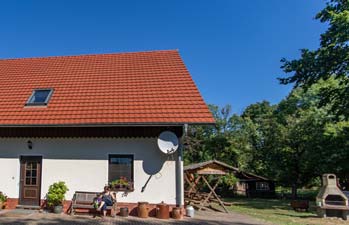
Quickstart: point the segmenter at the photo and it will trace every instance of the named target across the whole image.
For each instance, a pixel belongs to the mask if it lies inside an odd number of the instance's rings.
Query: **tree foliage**
[[[349,190],[349,63],[349,0],[331,0],[323,10],[315,16],[320,22],[328,24],[328,29],[320,36],[320,46],[317,50],[301,49],[301,58],[293,60],[282,59],[282,69],[291,76],[284,78],[279,78],[282,84],[295,83],[294,87],[290,94],[278,104],[272,105],[266,101],[255,103],[248,106],[241,115],[231,114],[231,106],[220,108],[211,104],[210,108],[216,120],[216,126],[198,126],[192,127],[186,140],[187,149],[185,153],[186,163],[197,162],[213,159],[217,159],[238,167],[243,170],[269,177],[283,186],[292,187],[295,198],[297,188],[318,184],[319,178],[324,173],[336,173],[345,187]]]
[[[210,105],[210,109],[216,121],[216,126],[195,126],[189,127],[188,135],[185,140],[186,149],[185,153],[185,163],[198,162],[211,159],[216,159],[230,164],[237,165],[237,153],[233,146],[229,137],[230,136],[231,124],[230,118],[231,112],[231,107],[228,105],[220,109],[218,106]]]
[[[283,186],[292,187],[295,197],[297,188],[301,187],[310,186],[317,182],[323,173],[335,172],[342,180],[348,179],[349,143],[348,139],[349,127],[349,122],[342,120],[338,123],[338,118],[331,110],[331,105],[319,107],[318,105],[321,100],[321,89],[336,87],[341,84],[338,80],[331,78],[326,81],[321,80],[307,89],[296,88],[283,100],[279,104],[273,105],[265,101],[249,105],[241,115],[230,114],[230,105],[220,109],[215,105],[210,107],[217,121],[217,127],[205,127],[197,126],[192,128],[187,138],[186,163],[203,161],[211,159],[217,159],[240,168],[245,171],[251,172],[272,178]]]
[[[307,88],[320,80],[326,80],[333,77],[341,81],[341,85],[333,89],[324,89],[321,94],[323,99],[320,104],[326,104],[330,102],[334,103],[332,109],[336,112],[345,115],[348,119],[349,115],[349,83],[348,79],[349,73],[349,0],[330,0],[324,9],[317,14],[315,18],[321,22],[328,24],[328,29],[320,36],[320,46],[317,50],[302,49],[300,59],[288,60],[284,58],[280,61],[283,63],[282,68],[284,72],[291,75],[285,78],[280,78],[281,83],[284,84],[294,83],[296,87],[303,87]]]

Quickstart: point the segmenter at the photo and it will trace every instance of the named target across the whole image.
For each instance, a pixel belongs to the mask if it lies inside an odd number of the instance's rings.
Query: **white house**
[[[42,206],[50,184],[59,181],[65,181],[70,191],[66,195],[66,208],[68,207],[75,191],[101,191],[105,184],[124,176],[132,185],[131,190],[118,192],[118,201],[132,206],[141,200],[155,204],[163,201],[171,205],[183,206],[183,182],[182,153],[181,148],[173,154],[168,155],[161,152],[157,144],[157,137],[163,131],[170,130],[181,138],[187,125],[198,124],[213,124],[214,120],[184,64],[176,50],[92,55],[13,59],[0,60],[0,122],[0,190],[9,196],[7,208],[13,208],[19,205]]]

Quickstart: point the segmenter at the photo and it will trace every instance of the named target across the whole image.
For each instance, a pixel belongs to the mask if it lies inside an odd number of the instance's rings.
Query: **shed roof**
[[[217,160],[211,160],[207,161],[199,163],[191,164],[187,166],[184,166],[184,171],[187,171],[200,169],[208,166],[214,164],[220,165],[221,166],[228,170],[233,171],[239,171],[239,169]]]
[[[251,180],[266,180],[264,181],[270,180],[270,179],[251,173],[242,171],[235,167],[229,165],[223,162],[216,160],[210,160],[208,161],[207,161],[199,163],[191,164],[187,166],[184,166],[184,171],[191,172],[195,173],[196,171],[210,166],[214,164],[218,165],[224,168],[224,169],[233,173],[239,178],[244,181]]]
[[[0,94],[2,98],[0,102],[0,126],[22,126],[89,125],[142,125],[157,124],[211,124],[215,122],[213,118],[183,62],[177,50],[90,55],[11,59],[0,60]],[[50,88],[54,90],[47,106],[24,106],[35,88]]]

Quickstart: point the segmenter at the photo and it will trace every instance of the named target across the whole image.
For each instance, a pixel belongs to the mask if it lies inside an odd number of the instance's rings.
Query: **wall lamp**
[[[33,148],[33,144],[32,141],[28,140],[27,143],[27,145],[28,149],[32,149]]]

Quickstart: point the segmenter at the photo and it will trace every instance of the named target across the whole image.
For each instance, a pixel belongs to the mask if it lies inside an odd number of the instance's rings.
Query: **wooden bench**
[[[76,191],[73,197],[72,202],[70,213],[72,215],[74,215],[76,209],[93,209],[96,214],[96,211],[93,205],[93,203],[95,199],[100,193],[98,192],[90,192]],[[113,206],[107,206],[107,210],[111,210],[111,216],[114,217],[115,217],[116,213],[117,205],[118,204],[114,203]],[[115,193],[113,193],[113,194],[115,198]]]

